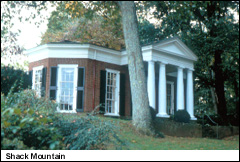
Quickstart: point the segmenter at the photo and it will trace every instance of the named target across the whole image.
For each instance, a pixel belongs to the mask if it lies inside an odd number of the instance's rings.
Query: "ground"
[[[109,120],[116,124],[119,128],[118,135],[121,140],[125,142],[125,146],[120,146],[120,144],[117,148],[119,149],[128,150],[239,150],[239,135],[231,137],[228,137],[220,140],[216,139],[202,138],[193,138],[165,136],[165,138],[156,138],[142,135],[136,132],[131,124],[131,120],[124,120],[115,118],[105,117],[99,117],[104,120]],[[111,150],[116,148],[116,144],[109,143],[107,147],[107,149]],[[67,115],[69,119],[69,116],[74,119],[75,118],[80,116],[78,115],[74,115],[72,114]]]

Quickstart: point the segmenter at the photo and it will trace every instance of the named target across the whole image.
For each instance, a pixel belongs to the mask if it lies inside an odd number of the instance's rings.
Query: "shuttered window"
[[[56,100],[57,85],[57,73],[58,67],[51,67],[50,74],[50,93],[49,91],[50,95],[50,99],[52,100]]]
[[[121,73],[120,76],[120,112],[119,112],[121,116],[125,116],[125,94],[126,96],[125,91],[125,74]]]
[[[100,102],[101,106],[100,109],[100,113],[105,113],[105,101],[106,87],[106,72],[105,70],[101,70],[100,73]]]
[[[41,97],[44,97],[46,92],[46,77],[47,71],[47,67],[44,67],[42,70],[42,82],[41,93]]]
[[[84,106],[84,88],[85,72],[85,68],[83,67],[79,67],[78,70],[78,81],[77,86],[78,84],[77,89],[77,112],[83,112]]]

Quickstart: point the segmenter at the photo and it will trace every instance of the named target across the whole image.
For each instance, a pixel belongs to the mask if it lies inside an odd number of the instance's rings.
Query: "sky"
[[[46,10],[42,10],[39,14],[46,18],[39,26],[39,27],[33,23],[36,22],[40,22],[40,20],[44,20],[39,16],[35,16],[37,17],[31,22],[28,21],[24,21],[20,22],[18,18],[13,18],[14,25],[12,29],[11,30],[16,32],[20,35],[17,38],[17,44],[27,50],[35,47],[39,45],[41,41],[41,37],[43,33],[47,30],[47,26],[48,22],[47,19],[55,8],[56,7],[51,7],[50,4],[47,8],[47,12]],[[28,59],[27,56],[23,55],[15,55],[14,57],[10,58],[6,57],[2,57],[1,59],[1,63],[8,65],[8,64],[15,65],[18,63],[21,67],[22,66],[25,71],[28,71],[28,66],[27,66],[23,63],[29,60]],[[29,15],[36,10],[32,9],[24,9],[22,10],[21,11],[21,15],[23,20]],[[22,32],[17,32],[19,30]]]
[[[25,49],[29,49],[35,47],[40,44],[41,40],[41,35],[47,30],[47,26],[48,22],[46,19],[43,23],[42,22],[38,28],[37,25],[34,24],[34,22],[38,22],[41,20],[40,16],[37,16],[31,24],[29,21],[20,22],[17,18],[15,21],[16,24],[14,28],[12,29],[15,30],[19,29],[21,30],[21,34],[20,32],[18,40],[19,45],[23,46]],[[51,12],[56,8],[49,6],[47,11],[44,10],[40,12],[42,16],[47,18],[49,17]],[[33,10],[33,9],[31,10],[23,10],[22,12],[22,16],[24,17],[30,14]]]

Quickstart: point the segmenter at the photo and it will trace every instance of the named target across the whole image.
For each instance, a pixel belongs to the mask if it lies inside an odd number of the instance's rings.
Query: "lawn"
[[[155,138],[147,136],[142,135],[136,132],[132,126],[130,120],[125,120],[107,117],[99,117],[103,120],[109,120],[116,124],[119,127],[118,134],[117,134],[120,139],[125,142],[125,145],[121,147],[120,144],[118,148],[118,149],[129,150],[239,150],[239,136],[229,137],[221,140],[204,138],[189,138],[177,137],[165,136],[165,138]],[[67,114],[66,113],[66,117],[69,119],[70,118],[75,119],[73,118],[79,117],[84,114],[79,115]],[[116,148],[116,144],[109,143],[107,149],[111,150]]]

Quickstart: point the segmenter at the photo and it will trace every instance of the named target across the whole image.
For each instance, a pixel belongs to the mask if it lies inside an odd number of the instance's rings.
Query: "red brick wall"
[[[64,58],[49,58],[34,62],[33,62],[29,64],[29,70],[31,71],[34,67],[44,65],[42,66],[47,67],[46,86],[46,91],[47,97],[49,94],[50,72],[50,67],[52,66],[56,66],[59,64],[78,64],[79,67],[85,67],[85,71],[84,100],[84,112],[89,112],[93,110],[94,106],[96,106],[100,104],[100,72],[101,70],[105,70],[107,68],[120,71],[120,73],[124,73],[126,77],[125,78],[125,116],[130,116],[131,114],[131,101],[130,86],[128,70],[127,66],[121,66],[113,64],[98,61],[89,59]],[[94,88],[94,76],[95,78],[95,91],[93,92]],[[95,68],[95,76],[94,73],[94,66]],[[94,93],[94,103],[93,100],[93,95]]]

